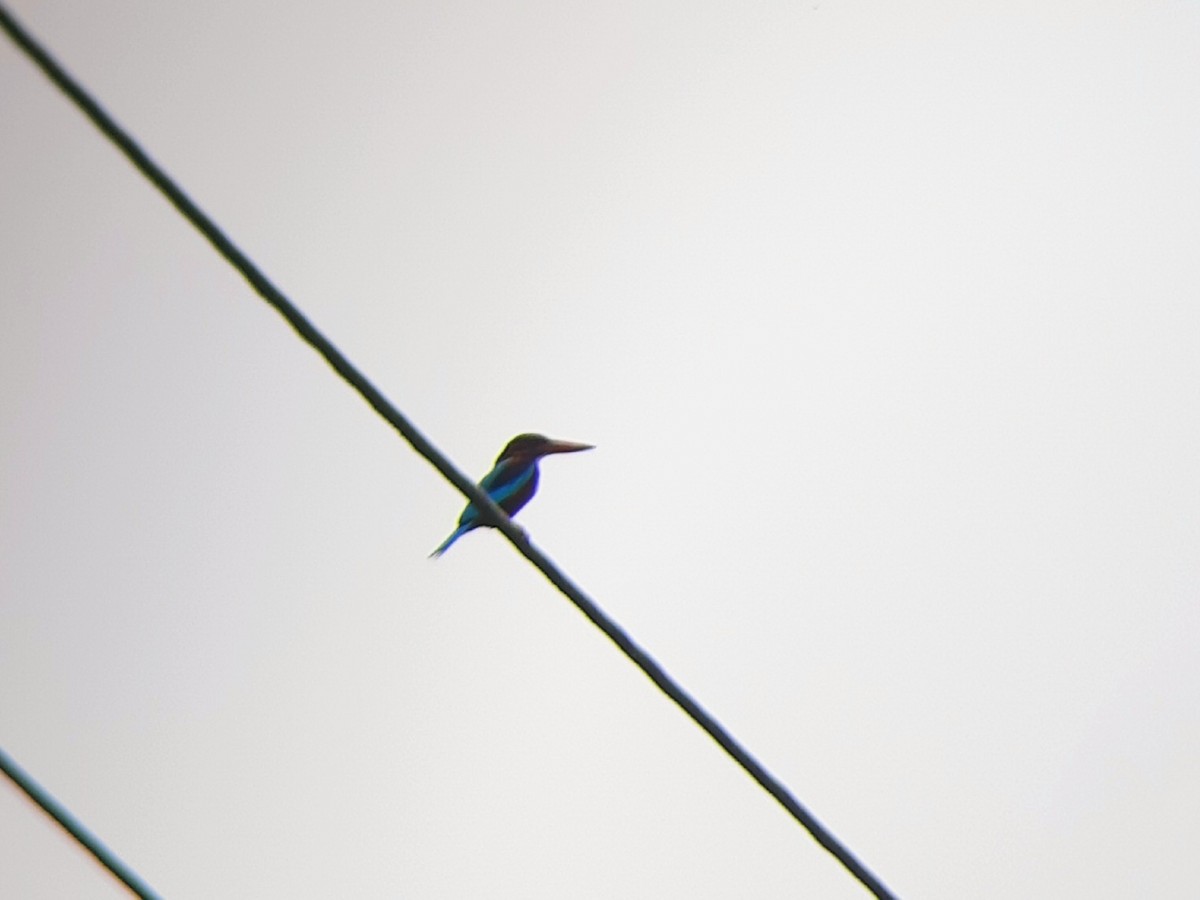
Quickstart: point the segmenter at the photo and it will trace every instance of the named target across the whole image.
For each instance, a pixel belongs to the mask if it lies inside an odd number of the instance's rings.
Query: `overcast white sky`
[[[1200,871],[1200,55],[1200,4],[1192,2],[518,2],[10,1],[9,6],[347,354],[471,476],[482,475],[508,437],[531,429],[599,447],[544,463],[541,494],[518,518],[547,551],[711,710],[900,896],[918,899],[1193,897]],[[5,39],[0,46],[0,744],[167,898],[860,898],[866,893],[495,533],[478,531],[429,561],[461,510],[461,498],[336,377]],[[0,784],[0,896],[40,900],[124,895],[8,783]]]

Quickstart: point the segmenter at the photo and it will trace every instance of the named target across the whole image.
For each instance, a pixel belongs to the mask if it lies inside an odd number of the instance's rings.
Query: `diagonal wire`
[[[479,488],[463,474],[343,355],[144,151],[74,79],[24,30],[0,3],[0,25],[45,73],[167,198],[245,279],[359,394],[482,513],[484,519],[494,526],[636,665],[829,852],[876,897],[893,900],[896,896],[775,777],[613,620],[529,541],[524,532]]]
[[[132,892],[143,900],[159,900],[159,895],[155,892],[64,807],[58,802],[12,759],[4,750],[0,747],[0,769],[36,804],[59,823],[66,830],[106,868]]]

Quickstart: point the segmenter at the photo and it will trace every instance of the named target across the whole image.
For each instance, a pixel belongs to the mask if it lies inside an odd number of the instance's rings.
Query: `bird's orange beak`
[[[593,449],[595,445],[567,441],[551,440],[539,451],[539,455],[546,455],[560,453],[567,453],[576,452]]]

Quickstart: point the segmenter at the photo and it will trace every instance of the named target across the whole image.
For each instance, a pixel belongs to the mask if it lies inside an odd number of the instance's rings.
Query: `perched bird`
[[[534,496],[539,480],[538,462],[541,457],[552,454],[575,452],[592,449],[592,445],[580,443],[553,440],[538,434],[523,434],[514,438],[504,447],[491,470],[478,484],[511,518]],[[481,521],[479,511],[469,503],[459,518],[458,527],[430,556],[438,557],[464,534],[487,523]]]

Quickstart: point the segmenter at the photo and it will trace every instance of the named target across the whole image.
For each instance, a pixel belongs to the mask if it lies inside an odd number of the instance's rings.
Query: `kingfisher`
[[[493,468],[479,483],[480,488],[511,517],[527,504],[536,491],[539,477],[538,463],[541,458],[551,454],[576,452],[593,449],[593,445],[551,439],[539,434],[520,434],[508,442],[497,458]],[[489,523],[483,522],[476,507],[469,503],[459,518],[457,528],[430,556],[437,557],[444,553],[456,540],[468,532]]]

